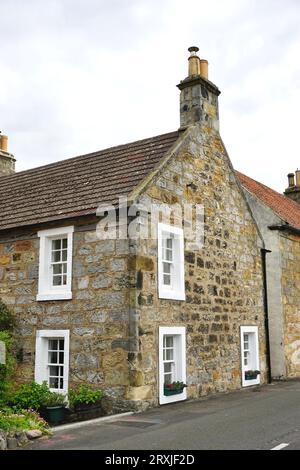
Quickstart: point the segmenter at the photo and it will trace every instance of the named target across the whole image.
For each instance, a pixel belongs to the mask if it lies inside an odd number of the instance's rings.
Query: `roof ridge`
[[[242,185],[247,190],[277,214],[277,216],[288,224],[297,228],[300,228],[300,204],[283,194],[236,170],[235,171]],[[256,186],[254,187],[253,182]]]
[[[9,180],[17,176],[22,175],[44,169],[44,168],[48,168],[81,158],[88,158],[96,156],[110,152],[112,153],[130,146],[135,146],[148,143],[149,142],[170,137],[175,136],[180,131],[170,131],[172,132],[165,133],[150,137],[141,139],[123,144],[116,145],[85,154],[78,155],[74,157],[65,158],[65,159],[31,168],[18,172],[11,175],[3,175],[4,180],[1,179],[1,185],[5,181]]]

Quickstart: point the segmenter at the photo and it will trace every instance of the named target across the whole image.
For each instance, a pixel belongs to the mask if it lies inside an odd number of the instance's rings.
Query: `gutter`
[[[264,318],[265,332],[266,342],[267,358],[266,358],[268,373],[268,383],[272,382],[271,359],[270,342],[269,319],[268,299],[267,284],[267,276],[266,261],[266,257],[267,253],[271,253],[271,251],[264,248],[261,250],[262,260],[263,282],[263,286],[264,308]]]
[[[295,234],[300,235],[300,230],[293,226],[288,224],[282,224],[280,225],[274,225],[268,226],[269,229],[275,231],[273,230],[284,231],[288,231]]]

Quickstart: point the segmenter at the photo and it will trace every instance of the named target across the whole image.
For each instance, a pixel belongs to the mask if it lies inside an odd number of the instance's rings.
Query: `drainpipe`
[[[266,342],[267,356],[268,381],[268,383],[272,383],[271,362],[270,342],[269,325],[269,317],[268,302],[267,281],[266,258],[267,253],[269,253],[272,251],[265,249],[261,249],[262,261],[263,280],[264,292],[264,313]]]

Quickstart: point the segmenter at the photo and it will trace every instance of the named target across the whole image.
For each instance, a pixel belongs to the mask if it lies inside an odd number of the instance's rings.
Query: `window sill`
[[[160,396],[160,400],[159,400],[161,405],[186,400],[187,398],[187,394],[185,388],[183,392],[168,396],[164,395],[163,390]]]
[[[185,301],[186,299],[185,292],[181,292],[171,291],[161,290],[159,293],[159,298],[161,299],[178,300]]]
[[[260,379],[259,377],[255,379],[246,379],[248,380],[243,379],[242,384],[243,387],[246,387],[255,385],[259,385],[260,383]]]
[[[43,301],[62,300],[71,300],[72,298],[72,292],[70,291],[65,291],[67,292],[54,293],[42,294],[38,294],[36,298],[37,301]]]

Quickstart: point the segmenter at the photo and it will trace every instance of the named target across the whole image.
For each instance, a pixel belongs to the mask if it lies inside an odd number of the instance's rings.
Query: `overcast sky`
[[[175,130],[179,127],[179,90],[175,87],[187,74],[188,47],[196,44],[200,49],[199,56],[209,61],[209,77],[220,89],[220,124],[221,134],[235,168],[282,192],[287,186],[286,174],[300,166],[299,129],[300,83],[300,0],[44,0],[0,0],[1,25],[0,30],[0,130],[9,136],[9,150],[16,156],[18,171],[86,153]]]

